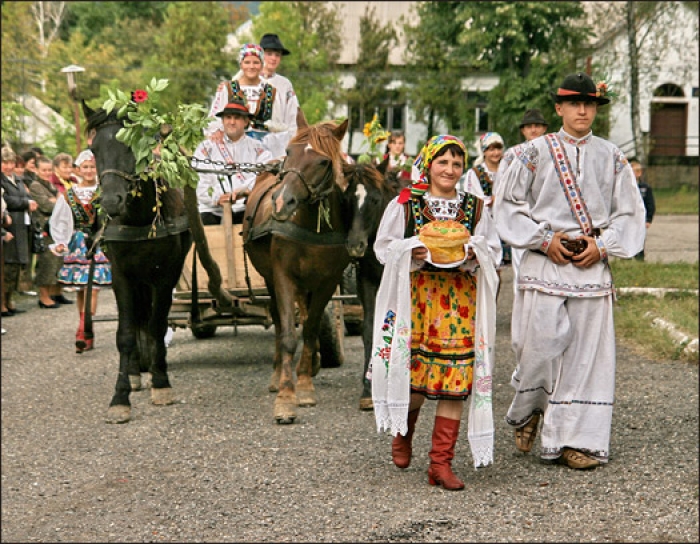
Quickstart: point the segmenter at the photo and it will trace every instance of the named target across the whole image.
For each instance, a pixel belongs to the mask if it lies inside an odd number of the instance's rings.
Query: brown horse
[[[276,350],[271,390],[278,389],[274,410],[274,419],[279,423],[293,423],[297,415],[296,406],[314,406],[317,401],[312,378],[319,365],[318,356],[318,333],[322,316],[352,256],[361,256],[367,246],[367,237],[352,244],[347,244],[353,218],[346,192],[355,172],[345,174],[340,144],[347,129],[347,120],[340,125],[324,122],[311,126],[301,123],[287,150],[287,155],[277,177],[260,177],[247,202],[243,227],[244,244],[253,265],[264,278],[271,300],[270,308],[276,331]],[[303,347],[296,369],[296,384],[292,368],[297,346],[296,310],[298,306],[302,325]],[[372,167],[368,175],[379,175]]]

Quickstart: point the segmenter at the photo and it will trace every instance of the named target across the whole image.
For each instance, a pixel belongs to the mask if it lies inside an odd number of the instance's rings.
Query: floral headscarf
[[[501,135],[496,132],[486,132],[478,139],[476,144],[478,153],[478,157],[474,162],[474,166],[484,163],[484,151],[494,144],[499,144],[505,149],[505,143]]]
[[[435,156],[440,150],[449,145],[456,145],[464,152],[466,164],[468,153],[466,147],[460,139],[451,135],[436,135],[429,140],[424,146],[415,161],[412,168],[412,179],[411,194],[414,196],[420,196],[427,190],[429,183],[427,176]]]
[[[241,48],[239,54],[239,64],[243,62],[244,58],[247,56],[257,56],[260,60],[264,66],[264,52],[262,48],[258,45],[254,43],[245,43]]]

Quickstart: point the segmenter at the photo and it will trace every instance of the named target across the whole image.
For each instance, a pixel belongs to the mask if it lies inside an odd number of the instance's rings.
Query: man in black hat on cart
[[[524,144],[521,151],[498,181],[500,199],[494,213],[499,236],[508,244],[525,249],[517,279],[518,286],[512,311],[511,340],[517,365],[510,382],[516,391],[505,421],[514,428],[516,449],[527,454],[532,448],[542,418],[540,458],[547,462],[557,461],[573,469],[590,469],[608,462],[614,397],[616,360],[613,315],[614,288],[607,257],[632,258],[643,247],[645,235],[645,211],[632,169],[621,150],[609,141],[593,135],[591,128],[599,107],[609,103],[607,83],[596,84],[584,72],[568,75],[552,96],[564,126],[556,133],[549,133]]]
[[[504,154],[499,166],[496,181],[503,176],[505,171],[511,163],[522,151],[523,144],[545,134],[547,130],[548,124],[540,110],[535,107],[526,111],[519,126],[521,134],[525,138],[525,142],[509,148]],[[517,294],[517,275],[524,250],[520,248],[511,248],[511,263],[513,274],[513,288]],[[494,189],[495,199],[498,191],[497,185]]]

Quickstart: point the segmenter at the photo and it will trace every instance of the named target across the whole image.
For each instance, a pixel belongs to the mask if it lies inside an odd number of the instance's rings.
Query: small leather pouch
[[[574,255],[578,255],[584,251],[587,247],[587,241],[584,239],[561,239],[560,241],[563,247],[569,251],[571,251]]]

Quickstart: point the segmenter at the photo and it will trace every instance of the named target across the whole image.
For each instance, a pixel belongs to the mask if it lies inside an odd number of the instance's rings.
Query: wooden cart
[[[208,275],[198,258],[194,243],[186,259],[180,279],[173,295],[173,302],[167,324],[172,328],[189,328],[197,339],[211,338],[219,327],[231,326],[238,332],[237,327],[244,325],[261,325],[268,329],[273,323],[269,309],[270,298],[263,280],[245,254],[243,246],[242,225],[231,225],[229,205],[221,225],[204,226],[210,252],[220,269],[222,277],[222,287],[234,298],[233,308],[224,310],[217,307],[217,301],[208,290]],[[344,358],[343,342],[344,338],[343,299],[351,297],[340,295],[339,289],[329,304],[321,324],[319,338],[322,366],[328,368],[342,365]]]

